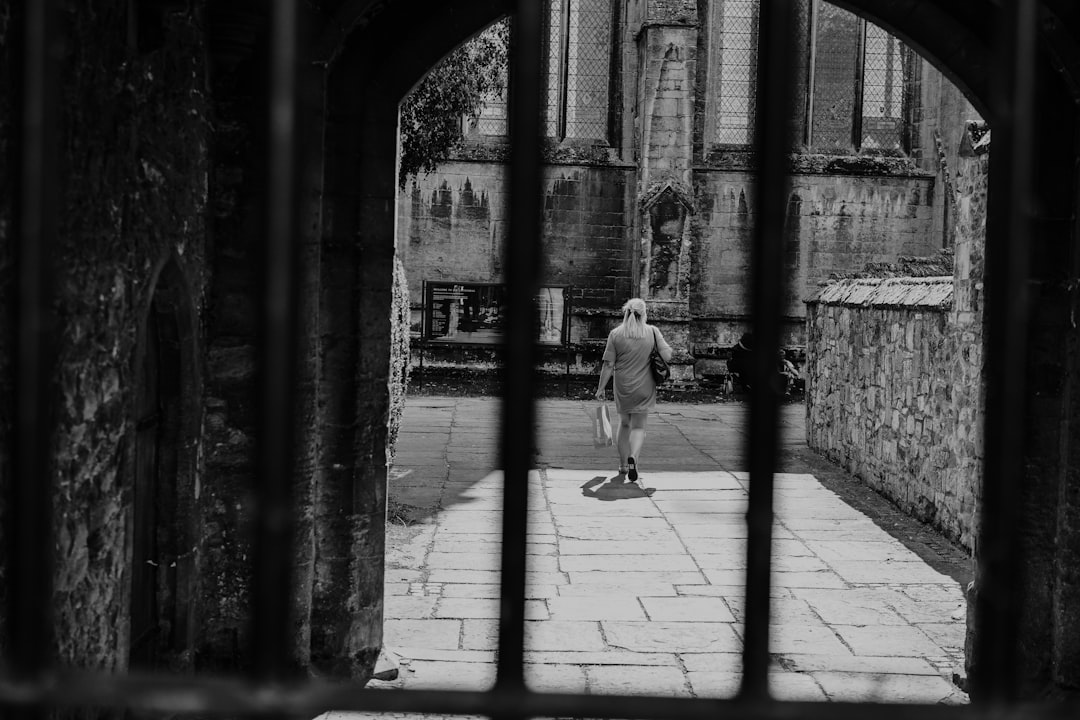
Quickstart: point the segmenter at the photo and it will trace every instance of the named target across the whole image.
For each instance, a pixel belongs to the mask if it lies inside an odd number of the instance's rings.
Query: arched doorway
[[[333,36],[337,40],[339,27],[355,28],[345,43],[335,43],[319,57],[328,67],[324,136],[327,152],[323,188],[323,265],[364,277],[361,302],[335,302],[336,307],[387,312],[394,223],[393,184],[396,178],[393,153],[396,130],[396,101],[430,64],[430,60],[467,35],[461,15],[439,27],[439,35],[429,34],[443,17],[435,13],[419,18],[400,12],[408,3],[382,5],[374,2],[349,5],[350,21],[336,24]],[[1032,280],[1057,282],[1055,270],[1075,264],[1075,242],[1068,222],[1075,200],[1072,88],[1075,42],[1061,30],[1075,26],[1075,19],[1052,0],[1045,0],[1046,9],[1058,8],[1059,18],[1045,18],[1043,33],[1051,52],[1041,54],[1037,75],[1038,133],[1033,147],[1040,164],[1037,193],[1046,203],[1040,207],[1039,253],[1031,272]],[[932,62],[962,90],[983,116],[995,120],[989,106],[996,76],[994,65],[994,27],[1000,8],[988,0],[979,0],[959,5],[938,0],[899,0],[885,4],[864,0],[835,0],[836,4],[856,12],[904,40]],[[1039,297],[1041,344],[1033,344],[1035,363],[1055,368],[1055,377],[1075,375],[1075,363],[1061,346],[1071,330],[1064,303]],[[343,368],[375,366],[373,376],[382,381],[389,328],[371,323],[359,353],[338,364]],[[1032,638],[1046,636],[1045,619],[1051,615],[1050,583],[1040,583],[1025,611],[1025,629]],[[359,512],[377,519],[386,482],[377,456],[360,475],[376,479],[373,487],[365,485],[363,498],[350,496]],[[1027,411],[1031,437],[1060,437],[1061,410]],[[1053,523],[1039,523],[1045,536],[1036,539],[1032,556],[1045,565],[1054,561]],[[1040,465],[1054,469],[1040,474],[1047,479],[1064,470],[1063,455],[1047,448],[1031,448]],[[1029,484],[1033,507],[1043,511],[1056,487],[1049,482]],[[1038,673],[1047,674],[1049,665],[1038,639],[1030,650]],[[356,337],[358,319],[341,315],[342,337]],[[349,285],[325,272],[322,278],[327,287],[340,287],[343,300]],[[368,621],[376,620],[381,610],[381,598],[370,598]],[[995,173],[989,184],[1004,193],[1006,173]],[[324,447],[340,444],[342,456],[351,449],[344,434],[338,444],[333,438]],[[486,24],[476,16],[465,18],[475,30]],[[1061,403],[1061,384],[1046,391]],[[345,420],[356,416],[355,408],[342,408]],[[355,388],[356,380],[343,377],[342,387]],[[398,29],[408,27],[408,41],[402,42]],[[449,13],[455,3],[445,3],[439,10]],[[363,162],[343,162],[338,158],[362,158]],[[1033,378],[1046,383],[1045,373]]]
[[[175,665],[182,653],[190,646],[193,557],[191,553],[194,462],[193,401],[196,394],[189,301],[180,269],[171,258],[159,272],[140,331],[135,370],[135,435],[132,482],[131,583],[129,664],[133,668],[149,669]]]

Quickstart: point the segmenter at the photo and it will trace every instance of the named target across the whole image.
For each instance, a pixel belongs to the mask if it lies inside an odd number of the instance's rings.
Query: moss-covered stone
[[[392,466],[395,456],[395,448],[405,404],[410,368],[410,325],[411,315],[409,291],[404,266],[400,258],[395,256],[394,265],[391,317],[391,348],[389,389],[390,397],[387,444],[387,464]]]

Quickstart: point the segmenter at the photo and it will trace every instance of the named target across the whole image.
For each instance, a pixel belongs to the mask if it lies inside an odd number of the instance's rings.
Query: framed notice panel
[[[423,339],[433,343],[462,344],[495,344],[501,342],[505,314],[506,290],[503,284],[425,281],[423,290],[424,300]],[[539,318],[536,337],[538,343],[558,346],[568,344],[570,301],[569,286],[546,286],[541,288],[536,298]]]

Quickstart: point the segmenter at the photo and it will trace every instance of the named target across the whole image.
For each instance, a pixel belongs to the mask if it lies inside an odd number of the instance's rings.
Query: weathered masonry
[[[982,442],[984,402],[983,353],[983,283],[989,132],[973,125],[962,143],[956,174],[954,251],[942,259],[951,260],[952,276],[913,277],[914,273],[938,272],[943,260],[901,262],[888,270],[831,283],[807,303],[807,408],[809,445],[879,490],[908,513],[927,522],[973,551],[977,534],[977,511],[983,455]]]
[[[952,277],[844,280],[831,285],[810,305],[808,364],[808,442],[891,499],[911,515],[930,522],[971,549],[973,542],[975,494],[981,459],[980,422],[981,353],[970,353],[974,342],[961,346],[948,320],[952,296]]]
[[[542,282],[574,287],[570,340],[584,371],[592,370],[595,351],[627,297],[640,296],[650,303],[650,315],[677,349],[680,377],[690,379],[716,370],[714,361],[748,329],[750,311],[747,287],[753,227],[752,155],[759,0],[724,0],[662,3],[552,0],[546,3],[545,163]],[[798,0],[798,70],[792,127],[796,136],[785,243],[785,346],[803,346],[805,302],[830,275],[849,273],[870,262],[891,262],[902,256],[928,255],[952,244],[952,202],[956,157],[965,122],[980,119],[977,111],[934,66],[880,27],[823,0]],[[414,331],[419,331],[423,281],[501,282],[507,236],[505,102],[494,97],[479,119],[465,119],[466,146],[433,174],[415,177],[399,195],[398,249],[406,265],[414,310]]]

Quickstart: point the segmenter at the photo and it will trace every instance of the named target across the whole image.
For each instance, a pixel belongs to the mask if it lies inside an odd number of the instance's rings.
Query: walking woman
[[[641,298],[633,298],[623,305],[623,322],[609,333],[596,398],[603,402],[608,380],[614,377],[613,390],[615,406],[620,419],[616,440],[616,445],[619,455],[619,474],[625,474],[632,483],[638,479],[638,464],[645,438],[648,413],[654,408],[656,400],[656,386],[651,373],[649,356],[655,346],[665,361],[670,361],[673,351],[657,328],[647,324],[647,306]]]

